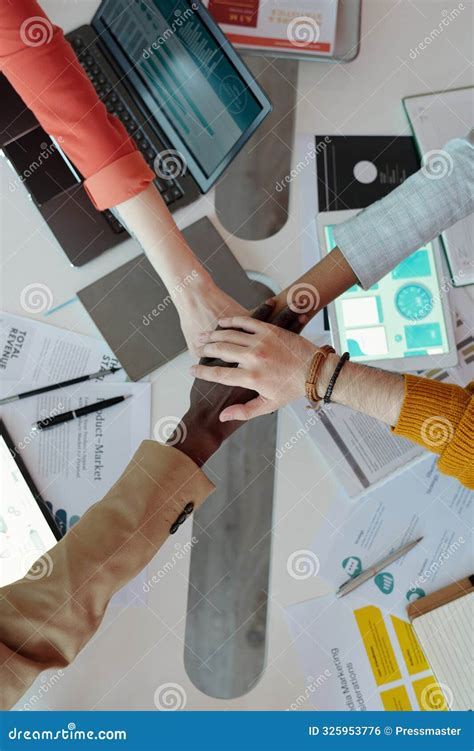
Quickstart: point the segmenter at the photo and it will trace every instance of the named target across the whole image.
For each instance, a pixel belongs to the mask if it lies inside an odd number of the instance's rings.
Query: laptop
[[[80,62],[108,111],[119,118],[156,175],[155,183],[171,212],[185,206],[210,189],[270,111],[271,104],[241,59],[200,2],[192,0],[106,0],[100,6],[90,25],[83,26],[66,35]],[[82,185],[82,177],[38,124],[13,140],[2,138],[3,151],[73,265],[80,266],[127,238],[127,233],[111,212],[96,212]],[[29,167],[33,162],[37,165],[33,173]]]
[[[3,422],[0,419],[0,463],[2,483],[2,491],[0,495],[0,588],[23,578],[36,561],[55,545],[62,535],[60,530],[46,504],[41,498]],[[44,559],[41,563],[36,564],[30,574],[30,579],[40,578],[42,574],[47,575],[48,559]]]

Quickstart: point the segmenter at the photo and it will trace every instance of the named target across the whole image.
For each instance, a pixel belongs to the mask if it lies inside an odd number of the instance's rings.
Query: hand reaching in
[[[181,327],[187,343],[189,351],[194,355],[198,355],[197,348],[198,338],[201,333],[215,330],[219,318],[240,315],[248,315],[248,311],[211,281],[206,281],[204,287],[200,284],[195,285],[191,284],[189,288],[174,299],[180,318]]]
[[[222,403],[219,418],[223,423],[245,420],[272,412],[282,406],[304,395],[306,379],[313,356],[318,348],[308,340],[282,328],[281,319],[289,314],[294,316],[292,327],[293,332],[302,327],[297,315],[286,308],[272,324],[246,316],[229,317],[219,320],[220,329],[200,336],[201,346],[197,352],[204,358],[218,358],[225,363],[233,363],[234,368],[206,360],[190,370],[199,379],[239,389],[250,389],[258,393],[245,400],[234,398],[232,402]]]

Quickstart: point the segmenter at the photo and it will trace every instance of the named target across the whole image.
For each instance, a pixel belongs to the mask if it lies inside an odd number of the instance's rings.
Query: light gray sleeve
[[[474,211],[474,130],[465,138],[452,139],[442,150],[436,150],[425,155],[422,168],[407,179],[387,196],[373,204],[353,218],[335,227],[334,235],[335,241],[364,289],[368,289],[391,270],[402,260],[456,222]]]

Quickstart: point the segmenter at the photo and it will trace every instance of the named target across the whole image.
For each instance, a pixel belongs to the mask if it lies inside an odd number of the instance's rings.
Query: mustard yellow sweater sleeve
[[[428,450],[439,454],[438,468],[442,472],[457,478],[466,487],[474,489],[474,380],[465,388],[455,385],[406,374],[405,379],[405,396],[396,426],[392,429],[394,433],[419,444]]]

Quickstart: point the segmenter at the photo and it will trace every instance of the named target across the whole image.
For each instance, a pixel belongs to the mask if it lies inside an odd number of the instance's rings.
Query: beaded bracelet
[[[349,352],[345,352],[341,357],[332,375],[330,380],[325,394],[323,398],[324,403],[326,404],[330,403],[333,390],[338,377],[344,365],[350,358]]]
[[[306,395],[310,403],[313,404],[318,402],[322,399],[317,395],[316,384],[317,378],[321,367],[328,354],[335,353],[335,351],[330,345],[325,345],[316,351],[312,359],[307,379],[305,383],[305,389]]]

